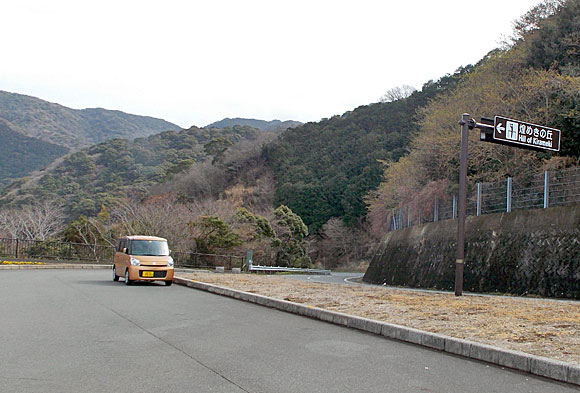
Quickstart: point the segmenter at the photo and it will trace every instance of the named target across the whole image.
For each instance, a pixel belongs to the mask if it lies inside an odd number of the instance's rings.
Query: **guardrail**
[[[255,265],[253,262],[253,252],[248,250],[246,258],[247,262],[246,267],[248,272],[263,273],[279,273],[283,272],[292,273],[300,273],[313,274],[328,275],[332,274],[330,270],[317,269],[305,268],[292,267],[280,266],[269,266]]]
[[[248,269],[249,272],[264,273],[283,273],[281,272],[290,273],[301,273],[319,275],[330,275],[332,271],[321,269],[299,268],[284,267],[274,266],[269,266],[251,265]]]

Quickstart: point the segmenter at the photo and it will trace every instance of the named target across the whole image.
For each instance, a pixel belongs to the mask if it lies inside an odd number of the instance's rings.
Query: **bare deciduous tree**
[[[192,242],[188,235],[189,233],[187,225],[193,215],[189,206],[183,204],[177,203],[173,200],[156,200],[143,203],[127,201],[122,202],[111,209],[111,218],[117,227],[119,232],[124,235],[151,235],[164,237],[168,240],[172,248],[185,251],[191,247]]]
[[[525,14],[519,18],[514,23],[514,35],[511,40],[514,42],[520,39],[528,32],[537,29],[539,26],[541,21],[549,16],[554,14],[564,5],[565,1],[563,0],[544,0],[544,1],[536,5]]]
[[[18,222],[15,211],[13,210],[0,210],[0,236],[5,237],[13,238],[17,238],[19,231],[19,226],[15,224]]]
[[[321,234],[324,238],[323,243],[327,252],[326,252],[329,256],[338,257],[344,256],[348,254],[353,242],[352,243],[353,237],[352,230],[345,226],[342,220],[334,217],[330,219],[323,225]]]
[[[335,217],[330,219],[323,226],[317,239],[313,242],[312,249],[313,257],[325,268],[331,268],[339,266],[357,267],[359,263],[368,260],[375,245],[373,240],[370,235],[370,228],[361,223],[351,227],[347,227],[341,219]]]
[[[46,200],[23,207],[22,209],[13,209],[0,212],[0,222],[3,234],[16,238],[32,240],[46,240],[54,237],[62,231],[64,227],[64,214],[62,206],[54,200]]]
[[[417,90],[413,87],[408,85],[403,85],[401,86],[395,87],[388,90],[386,92],[380,99],[381,102],[391,102],[403,99],[408,97],[413,94]]]

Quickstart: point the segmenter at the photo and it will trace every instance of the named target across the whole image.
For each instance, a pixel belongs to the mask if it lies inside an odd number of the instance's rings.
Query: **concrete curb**
[[[580,385],[580,366],[573,364],[501,348],[406,327],[322,309],[311,306],[271,298],[264,296],[182,278],[174,277],[174,283],[188,287],[257,304],[343,326],[426,347],[464,357],[481,361],[576,385]]]
[[[85,264],[53,264],[55,265],[48,264],[43,265],[0,265],[0,270],[17,270],[40,269],[111,269],[113,265],[107,265]]]

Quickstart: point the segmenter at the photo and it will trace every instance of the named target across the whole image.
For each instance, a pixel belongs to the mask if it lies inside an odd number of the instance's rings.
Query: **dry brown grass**
[[[266,275],[244,275],[200,273],[181,275],[185,278],[317,307],[465,339],[551,358],[580,364],[580,302],[570,302],[513,297],[479,296],[456,297],[451,294],[417,292],[370,286],[313,283]]]

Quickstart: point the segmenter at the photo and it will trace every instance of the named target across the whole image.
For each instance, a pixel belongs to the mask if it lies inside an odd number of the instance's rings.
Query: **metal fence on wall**
[[[78,261],[94,263],[104,263],[108,264],[112,263],[115,252],[115,247],[103,245],[93,245],[65,242],[13,239],[0,238],[0,257],[4,258],[27,259],[42,259],[60,261]],[[211,268],[219,266],[223,266],[226,270],[230,270],[235,267],[242,267],[244,263],[244,256],[227,255],[207,254],[176,251],[171,254],[175,262],[175,267],[192,268]]]
[[[580,203],[580,166],[575,168],[553,171],[547,171],[524,178],[516,179],[509,177],[503,181],[488,183],[478,183],[468,192],[466,204],[467,216],[473,216],[512,211],[522,209],[546,208],[554,206],[570,205]],[[442,198],[436,198],[429,204],[419,206],[406,205],[392,211],[388,218],[390,231],[424,223],[457,218],[457,195],[447,195]]]

